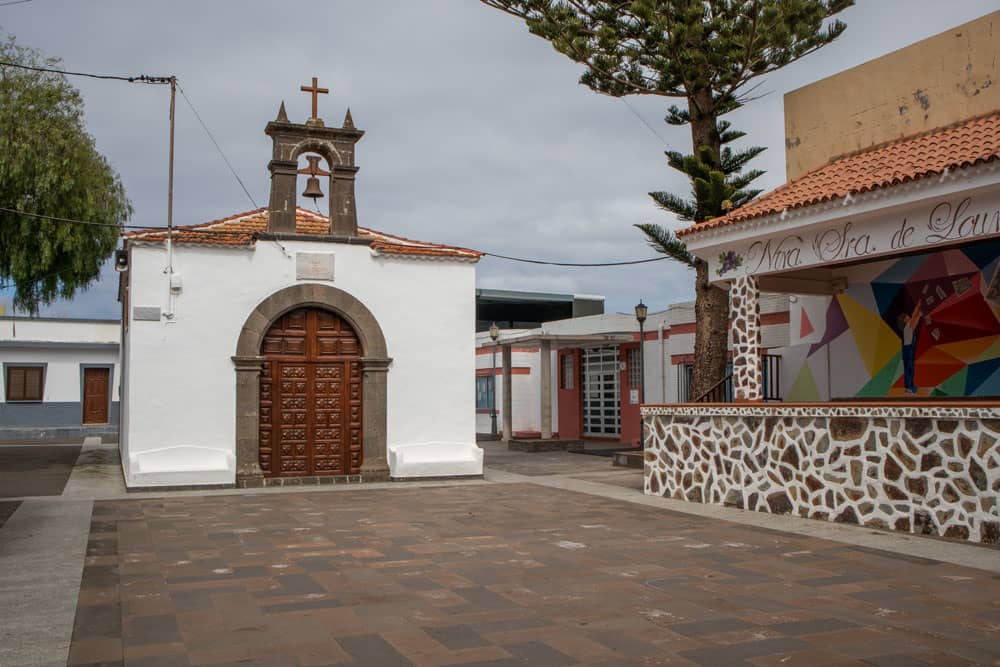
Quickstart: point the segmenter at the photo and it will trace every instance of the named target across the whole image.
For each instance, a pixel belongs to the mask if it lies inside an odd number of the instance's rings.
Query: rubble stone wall
[[[1000,544],[1000,407],[958,406],[784,405],[728,406],[649,406],[642,409],[645,425],[645,493],[774,513],[793,513],[805,517],[996,544]]]

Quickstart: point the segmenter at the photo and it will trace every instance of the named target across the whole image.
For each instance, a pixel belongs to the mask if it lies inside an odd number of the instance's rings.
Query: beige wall
[[[791,180],[828,162],[831,158],[904,136],[915,134],[1000,108],[1000,10],[922,41],[786,94],[784,98],[787,179]]]

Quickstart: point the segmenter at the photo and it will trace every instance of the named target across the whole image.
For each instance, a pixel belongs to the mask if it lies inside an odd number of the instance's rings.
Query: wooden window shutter
[[[41,401],[43,396],[43,367],[38,366],[7,367],[6,400],[11,401]]]

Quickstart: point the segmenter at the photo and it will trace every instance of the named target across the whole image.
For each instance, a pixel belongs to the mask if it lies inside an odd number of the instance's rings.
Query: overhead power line
[[[0,7],[19,4],[22,4],[33,1],[31,0],[10,0],[12,1],[4,2],[0,3]]]
[[[533,264],[568,267],[613,267],[649,263],[669,259],[665,256],[633,260],[588,263],[560,262],[516,257],[483,251],[483,255],[500,259]],[[27,212],[7,207],[0,207],[0,212],[5,212],[58,222],[104,227],[113,227],[123,230],[139,230],[153,232],[168,232],[170,228],[162,226],[120,225],[113,223],[80,220]],[[254,233],[243,230],[232,230],[201,228],[178,228],[174,227],[173,232],[198,233],[212,235],[238,235],[243,236]]]
[[[666,146],[670,148],[669,144],[638,112],[627,100],[624,96],[619,99],[621,99],[624,103],[632,112],[649,130],[656,137]]]
[[[172,77],[166,76],[149,76],[144,74],[140,75],[128,76],[101,74],[63,70],[51,68],[33,66],[7,61],[0,61],[0,66],[6,66],[33,71],[53,73],[74,76],[105,80],[115,80],[136,83],[157,84],[162,85],[169,84]]]
[[[242,180],[220,146],[197,110],[179,83],[177,84],[178,89],[204,130],[224,161],[255,209],[259,207]]]
[[[44,72],[106,80],[122,81],[132,83],[141,83],[167,85],[174,81],[189,107],[226,164],[232,174],[252,204],[254,208],[259,208],[253,197],[194,105],[175,77],[167,76],[150,76],[146,75],[126,76],[72,71],[26,65],[7,61],[0,61],[0,66],[6,66],[33,71]]]
[[[612,262],[585,263],[560,262],[521,258],[496,254],[484,251],[484,255],[501,259],[526,263],[545,265],[568,267],[610,267],[640,264],[654,262],[669,259],[665,255],[660,257]]]

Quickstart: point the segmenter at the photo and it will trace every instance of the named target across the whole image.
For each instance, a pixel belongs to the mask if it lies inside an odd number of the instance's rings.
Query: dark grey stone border
[[[425,476],[411,477],[390,477],[390,481],[395,482],[429,482],[452,481],[481,480],[485,480],[484,474],[470,474],[468,475]]]
[[[349,323],[358,335],[362,346],[363,460],[360,474],[364,481],[387,481],[389,477],[387,458],[387,373],[392,360],[388,356],[384,335],[376,319],[363,303],[343,290],[327,285],[307,283],[282,289],[261,302],[248,317],[239,336],[236,353],[232,358],[236,372],[236,483],[241,486],[254,484],[252,480],[263,478],[259,463],[259,378],[264,360],[260,353],[264,335],[279,317],[291,310],[302,307],[319,307],[335,312]]]

